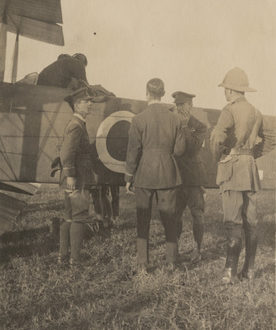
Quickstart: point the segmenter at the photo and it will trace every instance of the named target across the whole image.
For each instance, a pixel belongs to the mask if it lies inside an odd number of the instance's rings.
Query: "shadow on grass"
[[[46,202],[40,203],[36,203],[28,204],[26,208],[22,211],[22,215],[26,214],[30,212],[43,211],[47,211],[52,210],[59,211],[63,209],[64,207],[64,202],[61,200],[51,200]]]
[[[25,244],[21,244],[14,246],[7,246],[0,249],[0,263],[8,263],[12,257],[29,257],[34,255],[43,256],[47,255],[52,252],[57,250],[57,243],[53,238],[49,237],[48,236],[45,240],[38,243]]]
[[[4,233],[1,237],[1,242],[5,244],[13,243],[15,244],[21,241],[28,240],[34,240],[38,238],[39,236],[48,234],[49,233],[49,229],[48,225],[43,227],[35,228],[18,231],[8,232]]]

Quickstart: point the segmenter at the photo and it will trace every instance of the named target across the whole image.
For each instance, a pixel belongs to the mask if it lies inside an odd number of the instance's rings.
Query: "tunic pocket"
[[[220,162],[218,163],[218,167],[216,183],[218,185],[220,185],[225,182],[230,180],[232,178],[233,172],[233,164],[239,159],[235,158],[233,158],[225,162]]]

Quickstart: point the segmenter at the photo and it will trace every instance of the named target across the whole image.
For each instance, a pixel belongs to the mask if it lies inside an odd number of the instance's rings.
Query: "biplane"
[[[0,0],[0,7],[0,113],[0,189],[4,192],[0,192],[0,227],[5,223],[5,228],[9,228],[11,221],[18,215],[24,204],[13,197],[6,195],[5,191],[32,194],[36,191],[37,184],[44,183],[59,184],[59,175],[51,176],[51,164],[58,155],[62,141],[64,129],[71,117],[72,113],[71,107],[62,100],[69,94],[70,90],[53,87],[32,85],[21,82],[16,82],[16,77],[19,39],[20,35],[56,45],[63,45],[62,18],[60,0]],[[134,115],[142,111],[146,105],[145,101],[114,97],[110,97],[107,101],[94,104],[87,118],[87,127],[92,147],[96,170],[101,174],[101,182],[96,183],[124,185],[124,174],[129,125]],[[272,116],[264,116],[263,128],[264,137],[260,144],[261,156],[258,160],[259,169],[264,188],[271,189],[275,188],[276,169],[275,165],[276,125],[276,118]],[[209,127],[203,146],[201,157],[205,165],[208,181],[205,188],[217,188],[215,182],[217,165],[211,155],[209,141],[210,132],[217,122],[220,111],[215,109],[193,108],[193,115]],[[5,64],[6,38],[7,32],[16,33],[13,67],[11,79],[12,83],[3,83]]]

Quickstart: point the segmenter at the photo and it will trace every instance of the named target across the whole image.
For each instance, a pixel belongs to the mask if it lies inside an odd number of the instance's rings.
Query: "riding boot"
[[[240,275],[241,278],[246,278],[249,280],[253,280],[254,276],[254,269],[255,259],[257,247],[257,243],[258,239],[257,238],[257,234],[255,230],[253,230],[253,231],[245,233],[245,259],[243,267],[241,272]]]
[[[71,223],[70,233],[71,253],[71,258],[69,259],[75,263],[79,263],[80,261],[80,253],[83,241],[84,224],[80,222],[75,222],[75,221]]]
[[[203,222],[201,217],[198,217],[193,219],[193,233],[194,241],[196,242],[197,246],[197,247],[193,249],[192,253],[190,255],[190,261],[193,262],[197,262],[201,260],[201,251],[200,253],[202,241],[203,240],[204,228]]]
[[[148,265],[149,260],[148,241],[147,239],[139,238],[137,238],[137,261],[138,267],[143,266],[143,267]]]
[[[70,242],[69,238],[70,234],[70,230],[71,222],[69,221],[63,221],[60,226],[60,231],[59,250],[58,263],[63,263],[68,258],[69,252],[69,248]]]
[[[204,230],[204,228],[203,221],[198,219],[197,218],[196,222],[194,218],[193,225],[193,234],[195,242],[197,243],[198,249],[200,251],[203,238]]]
[[[224,273],[222,278],[222,282],[225,284],[235,283],[235,282],[237,278],[237,272],[239,256],[241,251],[242,242],[240,238],[233,238],[229,240],[227,250],[227,256],[226,260]]]
[[[177,257],[177,243],[169,242],[167,242],[166,245],[166,258],[167,264],[175,265]]]

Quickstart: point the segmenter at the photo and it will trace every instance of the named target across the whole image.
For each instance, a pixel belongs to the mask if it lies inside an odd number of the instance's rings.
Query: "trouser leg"
[[[102,222],[105,228],[109,225],[111,216],[111,206],[110,201],[108,197],[108,186],[104,185],[101,186],[96,188],[91,191],[92,198],[94,206],[94,208],[97,220]]]
[[[111,185],[110,187],[112,202],[111,201],[112,207],[112,215],[114,219],[119,216],[119,200],[120,196],[119,195],[119,191],[120,187],[116,185]]]
[[[137,262],[138,266],[143,265],[147,265],[149,261],[149,233],[151,214],[152,203],[152,199],[154,194],[153,190],[136,187],[135,192],[136,199],[137,217]]]
[[[71,254],[71,260],[74,262],[79,262],[80,260],[80,253],[82,245],[83,240],[84,224],[80,222],[72,222],[70,229],[70,234]]]
[[[97,188],[91,189],[90,193],[91,193],[93,203],[94,207],[95,214],[97,215],[101,214],[100,196],[100,191],[98,187]]]
[[[176,218],[176,210],[177,188],[170,189],[157,190],[158,203],[158,208],[160,213],[160,217],[163,224],[165,230],[166,242],[166,257],[167,263],[174,264],[176,261],[178,251],[177,242],[177,236],[178,222]]]
[[[109,187],[106,185],[105,185],[101,187],[101,196],[102,212],[102,216],[103,224],[105,228],[109,226],[111,220],[112,210],[111,205],[108,194],[109,192]]]
[[[180,185],[182,186],[177,187],[176,198],[176,216],[175,214],[177,225],[177,239],[179,240],[181,235],[183,226],[182,217],[184,211],[187,205],[188,196],[187,193],[187,189],[184,185]]]
[[[243,216],[243,225],[245,236],[245,259],[242,271],[242,276],[247,278],[252,279],[254,275],[253,274],[256,253],[258,241],[257,226],[257,221],[256,198],[256,193],[252,192],[244,192],[243,195],[244,199]]]
[[[195,186],[193,187],[189,187],[189,194],[188,205],[190,209],[192,217],[193,236],[195,241],[197,245],[198,251],[200,251],[204,233],[204,201],[203,192],[201,188],[202,187]]]

